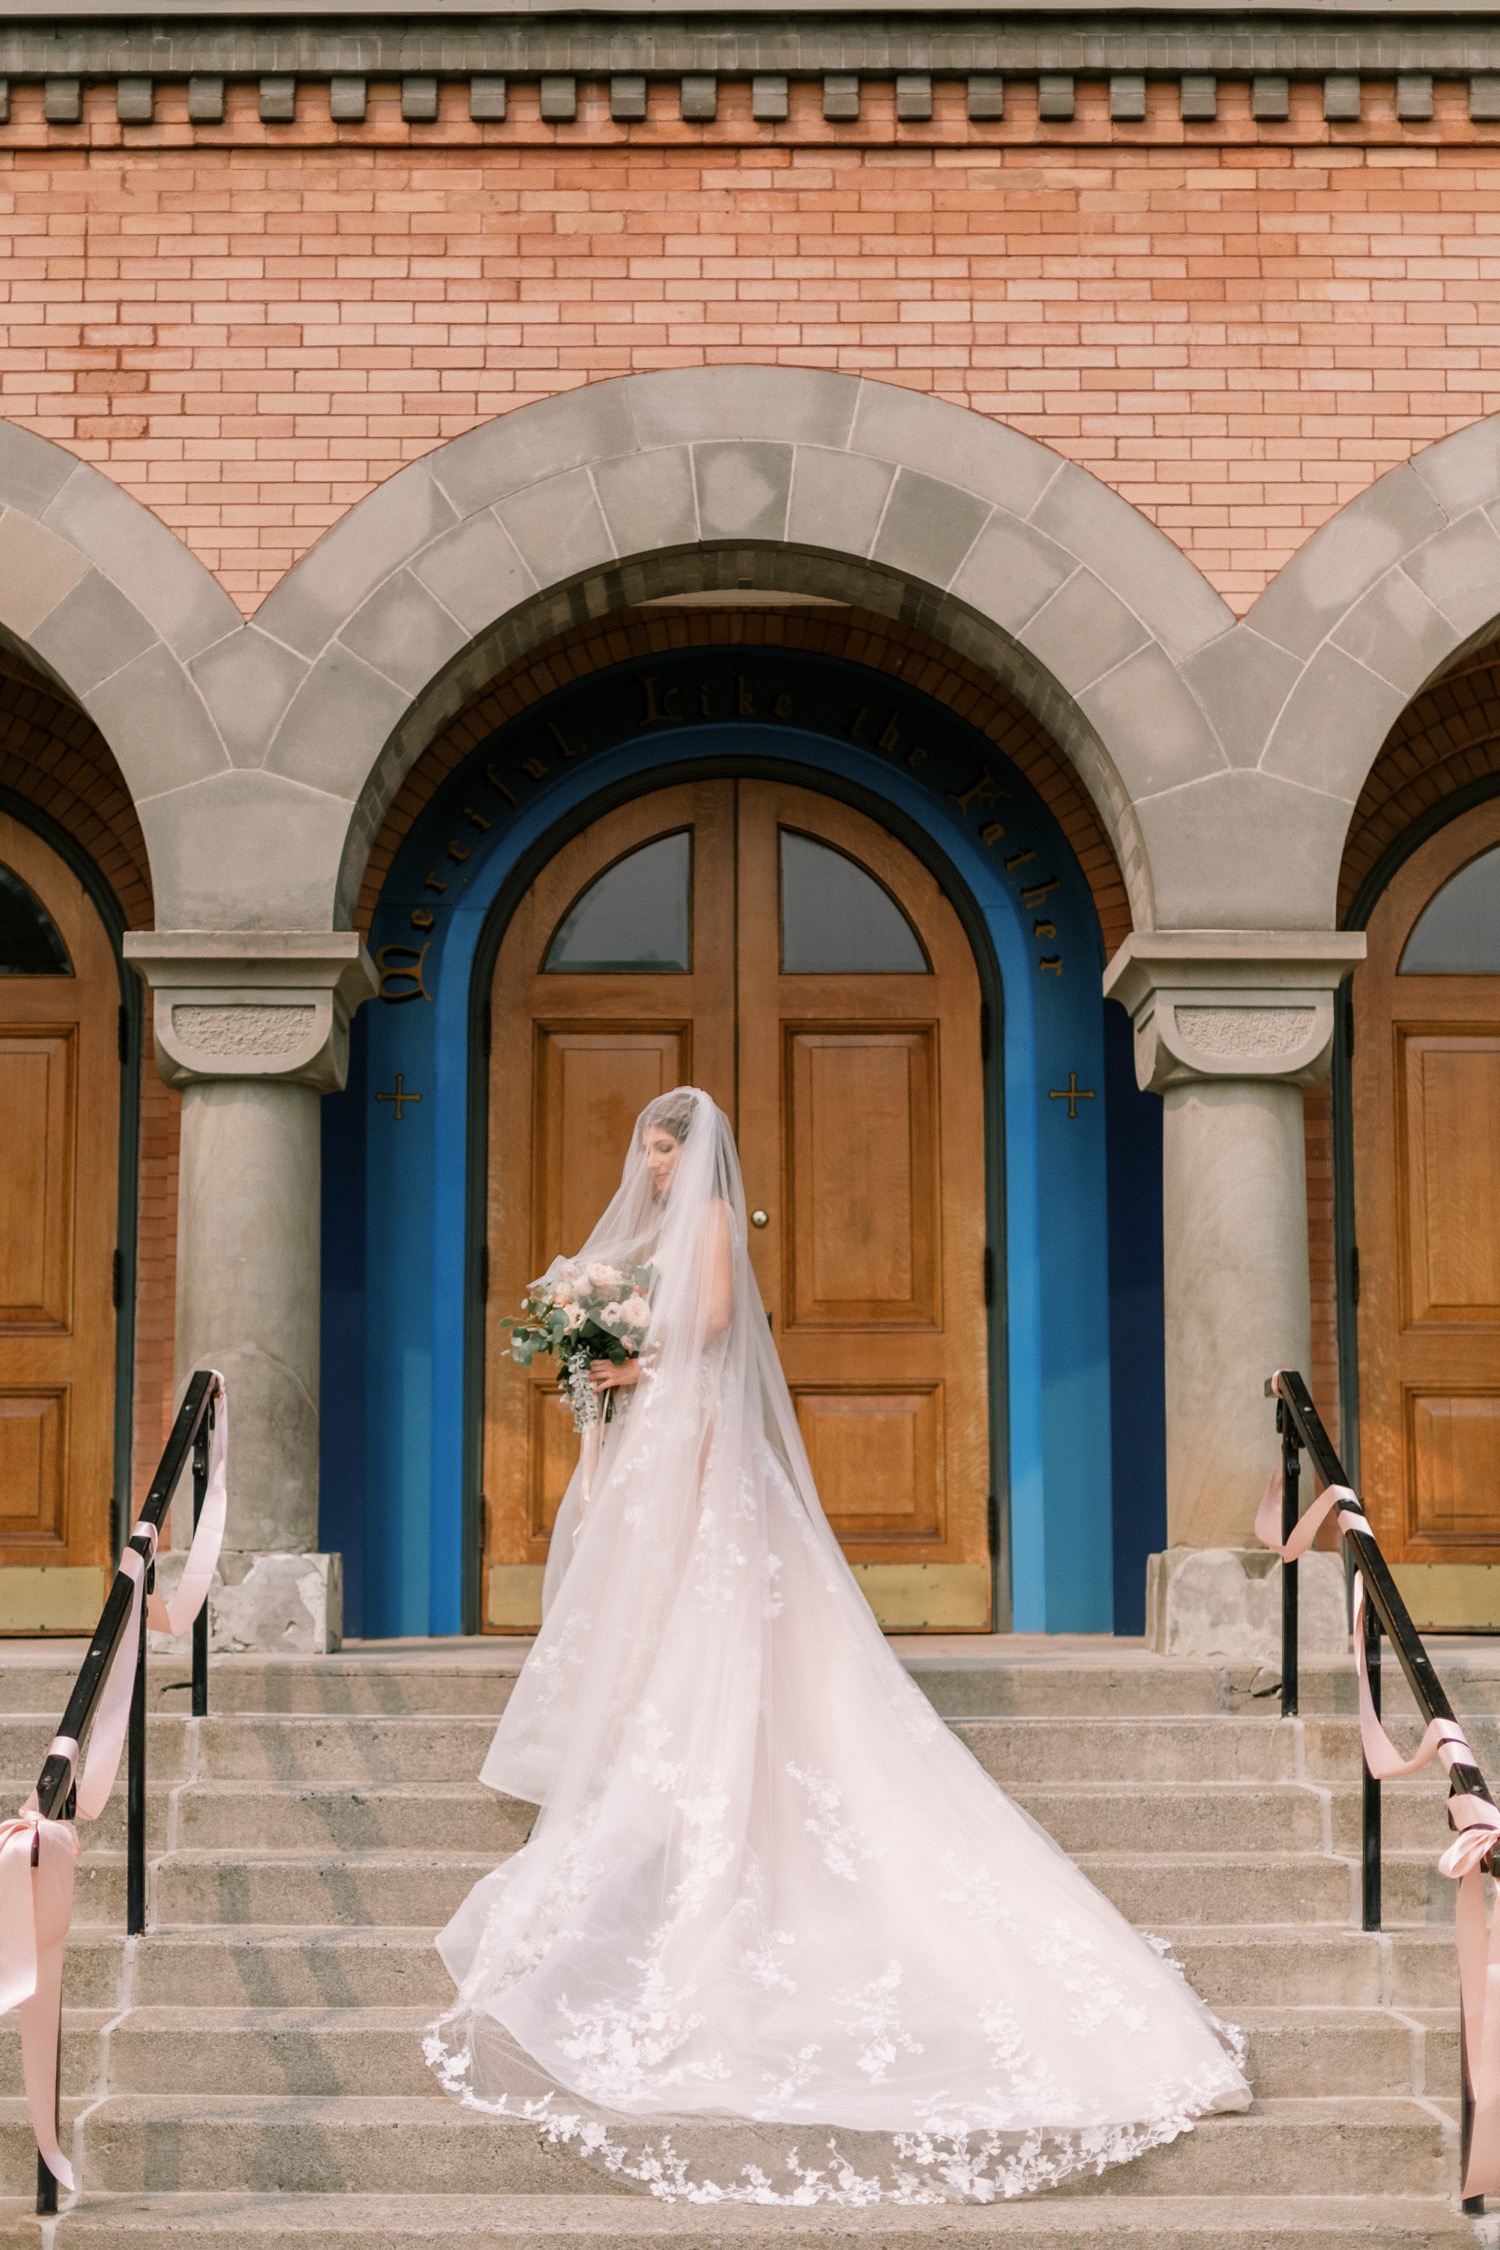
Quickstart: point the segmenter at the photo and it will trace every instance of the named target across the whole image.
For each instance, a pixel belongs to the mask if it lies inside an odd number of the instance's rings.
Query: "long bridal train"
[[[577,1263],[654,1266],[657,1278],[638,1388],[606,1433],[586,1512],[575,1476],[553,1535],[543,1624],[481,1771],[487,1785],[541,1806],[529,1844],[477,1884],[437,1942],[459,1990],[427,2042],[444,2084],[470,2106],[523,2118],[660,2195],[764,2202],[993,2200],[1101,2170],[1178,2136],[1200,2115],[1249,2105],[1234,2038],[949,1732],[891,1654],[826,1524],[748,1266],[739,1166],[727,1122],[706,1095],[683,1089],[643,1113],[617,1193]],[[653,1188],[642,1144],[664,1124],[678,1153],[665,1195]]]

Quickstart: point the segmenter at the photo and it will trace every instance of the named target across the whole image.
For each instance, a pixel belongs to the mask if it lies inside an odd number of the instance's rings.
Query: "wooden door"
[[[1420,1624],[1451,1628],[1500,1626],[1500,805],[1488,804],[1448,825],[1408,858],[1381,899],[1370,924],[1368,961],[1356,974],[1353,1066],[1361,1462],[1364,1494]]]
[[[983,1116],[977,968],[956,913],[929,871],[873,820],[834,800],[779,782],[743,781],[739,786],[739,1141],[752,1222],[749,1244],[826,1514],[882,1619],[892,1626],[982,1628],[990,1622]],[[876,885],[906,926],[880,925]],[[876,925],[860,933],[862,906]]]
[[[879,825],[831,800],[781,784],[718,780],[656,792],[598,820],[549,863],[505,932],[493,986],[485,1490],[485,1623],[494,1630],[534,1628],[549,1533],[577,1448],[544,1362],[524,1374],[508,1361],[500,1321],[554,1254],[580,1243],[617,1183],[630,1124],[647,1099],[678,1082],[703,1084],[736,1124],[751,1215],[751,1255],[829,1517],[883,1619],[900,1626],[982,1627],[989,1622],[987,1378],[983,1292],[983,1132],[977,971],[956,915],[930,874]]]
[[[119,1141],[118,978],[108,935],[79,880],[32,831],[0,813],[0,1118],[4,1118],[4,1162],[0,1166],[0,1630],[91,1629],[102,1598],[109,1555],[113,1461],[115,1324],[114,1297]]]

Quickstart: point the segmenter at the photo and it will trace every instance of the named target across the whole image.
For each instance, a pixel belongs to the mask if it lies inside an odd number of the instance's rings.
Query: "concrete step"
[[[1308,1778],[1357,1788],[1363,1768],[1358,1719],[1353,1716],[1312,1716],[1295,1723],[1302,1729],[1305,1746],[1305,1771]],[[1500,1787],[1500,1717],[1459,1713],[1470,1744],[1493,1788]],[[1414,1754],[1423,1732],[1415,1717],[1388,1716],[1387,1732],[1405,1757]],[[1441,1767],[1436,1764],[1408,1780],[1389,1784],[1389,1793],[1431,1790],[1440,1796],[1446,1793]]]
[[[1158,1855],[1076,1853],[1072,1855],[1091,1881],[1138,1927],[1153,1930],[1164,1924],[1182,1927],[1198,1920],[1245,1925],[1299,1923],[1347,1924],[1356,1918],[1353,1863],[1317,1854],[1238,1853]]]
[[[345,1788],[288,1786],[247,1781],[186,1783],[175,1789],[175,1844],[182,1849],[236,1849],[252,1840],[266,1848],[446,1850],[502,1856],[523,1844],[535,1819],[535,1806],[498,1796],[472,1781]],[[1281,1849],[1322,1851],[1325,1798],[1305,1784],[1136,1784],[1123,1786],[1084,1784],[1020,1784],[1013,1795],[1068,1850],[1162,1853]],[[167,1801],[163,1795],[156,1833],[164,1833]]]
[[[1374,1933],[1354,1929],[1214,1926],[1165,1928],[1162,1932],[1195,1989],[1210,2006],[1233,2015],[1255,2005],[1358,2007],[1388,2005],[1401,2010],[1457,2006],[1457,1973],[1452,1933],[1438,1928]]]
[[[34,1788],[49,1744],[56,1737],[62,1705],[60,1701],[56,1709],[40,1713],[0,1715],[0,1772],[23,1776],[22,1796]],[[188,1722],[176,1716],[153,1716],[148,1723],[147,1765],[150,1780],[157,1783],[185,1779],[189,1747]],[[124,1766],[122,1761],[120,1787],[123,1792]]]
[[[115,2027],[109,2042],[109,2085],[111,2093],[169,2096],[175,2091],[190,2090],[197,2094],[403,2096],[446,2098],[422,2055],[422,2033],[431,2011],[384,2006],[325,2009],[137,2008]]]
[[[138,2006],[113,2027],[108,2048],[108,2088],[112,2094],[194,2094],[404,2096],[444,2096],[422,2057],[421,2040],[431,2008],[214,2008]],[[1431,2011],[1423,2020],[1379,2008],[1334,2009],[1306,2007],[1239,2009],[1236,2019],[1249,2035],[1252,2084],[1262,2096],[1451,2094],[1457,2082],[1456,2010]]]
[[[69,2007],[64,2009],[62,2036],[62,2087],[67,2096],[81,2096],[99,2091],[100,2069],[100,2033],[114,2012],[106,2008],[80,2009]],[[0,2019],[0,2098],[19,2096],[23,2091],[19,2016],[15,2012]]]
[[[102,1852],[124,1852],[127,1839],[127,1797],[123,1765],[114,1792],[97,1820],[77,1823],[78,1839],[86,1858]],[[179,1785],[167,1779],[147,1779],[147,1850],[157,1854],[167,1847],[173,1789]],[[38,1776],[34,1773],[0,1782],[0,1808],[21,1804],[33,1790]]]
[[[1012,1795],[1069,1853],[1119,1850],[1134,1854],[1321,1850],[1324,1843],[1324,1795],[1305,1784],[1208,1783],[1019,1783]]]
[[[194,1923],[294,1921],[345,1926],[430,1926],[437,1915],[446,1920],[480,1877],[494,1867],[496,1854],[354,1850],[337,1853],[232,1852],[225,1850],[171,1852],[152,1865],[151,1923],[156,1929]],[[1315,1853],[1128,1854],[1079,1852],[1076,1862],[1131,1920],[1143,1927],[1206,1920],[1256,1924],[1296,1922],[1347,1924],[1355,1915],[1353,1863]],[[1392,1892],[1392,1917],[1412,1921],[1438,1918],[1412,1910],[1396,1915],[1397,1896]],[[1421,1863],[1415,1863],[1406,1887],[1414,1900],[1421,1885]]]
[[[435,1919],[446,1921],[481,1876],[493,1870],[495,1856],[359,1851],[332,1855],[193,1851],[169,1854],[152,1867],[150,1919],[156,1927],[201,1923],[263,1923],[273,1920],[343,1926],[431,1926]]]
[[[480,1713],[499,1717],[530,1643],[488,1639],[400,1657],[381,1653],[292,1658],[214,1656],[210,1660],[210,1712],[295,1713]],[[0,1654],[0,1713],[61,1714],[75,1683],[85,1646],[52,1642],[38,1655],[14,1645]],[[148,1663],[148,1709],[185,1717],[189,1707],[191,1666],[185,1654],[152,1655]],[[75,1655],[64,1657],[60,1650],[77,1646]]]
[[[1422,2017],[1406,2017],[1385,2009],[1239,2008],[1233,2019],[1249,2038],[1248,2075],[1259,2099],[1366,2093],[1389,2096],[1431,2094],[1441,2101],[1450,2100],[1459,2082],[1458,2010],[1427,2011]]]
[[[486,1717],[405,1716],[289,1717],[223,1714],[198,1722],[198,1778],[261,1781],[288,1786],[334,1786],[349,1789],[389,1784],[474,1783],[493,1736],[494,1721]]]
[[[448,2004],[454,1987],[434,1947],[435,1927],[371,1928],[205,1926],[150,1932],[137,1943],[132,1976],[132,1996],[138,2005],[220,2008],[252,2006],[329,2008],[410,2007],[432,2015]]]
[[[239,1848],[252,1839],[265,1848],[293,1848],[313,1851],[387,1849],[489,1852],[499,1859],[525,1842],[536,1816],[536,1807],[500,1796],[472,1781],[426,1784],[407,1783],[356,1789],[293,1787],[252,1782],[189,1783],[177,1792],[175,1841],[179,1848],[218,1851]]]
[[[1301,1779],[1302,1726],[1265,1716],[1110,1719],[1026,1718],[958,1721],[953,1728],[985,1769],[1004,1786],[1058,1781],[1120,1783],[1132,1781],[1199,1784],[1210,1778],[1222,1782],[1281,1782]]]
[[[434,2097],[265,2097],[112,2095],[90,2110],[74,2145],[86,2189],[123,2193],[162,2190],[404,2194],[449,2192],[457,2179],[475,2194],[596,2194],[601,2175],[568,2151],[544,2151],[534,2128],[516,2121],[479,2116]],[[1247,2116],[1208,2119],[1181,2139],[1103,2177],[1070,2183],[1060,2193],[1125,2199],[1137,2195],[1353,2195],[1368,2192],[1373,2180],[1389,2195],[1442,2197],[1453,2191],[1457,2126],[1430,2101],[1362,2096],[1348,2099],[1271,2100]],[[755,2126],[709,2123],[672,2127],[673,2146],[720,2178],[736,2178],[743,2163],[766,2161],[772,2150]],[[21,2184],[12,2168],[0,2189],[19,2193]],[[856,2159],[858,2136],[842,2136]]]
[[[868,2246],[868,2250],[915,2250],[915,2246],[991,2243],[999,2235],[1056,2250],[1100,2250],[1121,2241],[1149,2250],[1348,2250],[1355,2242],[1375,2250],[1475,2250],[1476,2231],[1470,2222],[1430,2201],[1379,2196],[1298,2198],[1124,2197],[1097,2204],[1056,2197],[1013,2203],[1000,2210],[970,2205],[859,2208],[668,2205],[646,2195],[495,2196],[450,2193],[431,2196],[322,2195],[245,2197],[234,2195],[88,2196],[57,2223],[58,2250],[100,2242],[136,2250],[273,2250],[283,2239],[305,2250],[408,2250],[408,2246],[462,2243],[469,2250],[574,2250],[574,2245],[670,2244],[673,2250],[725,2250],[725,2245]]]

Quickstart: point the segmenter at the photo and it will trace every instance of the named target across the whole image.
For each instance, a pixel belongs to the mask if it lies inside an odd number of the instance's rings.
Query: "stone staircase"
[[[1166,1934],[1203,1997],[1248,2029],[1256,2104],[1102,2179],[1006,2206],[843,2209],[667,2206],[611,2186],[568,2153],[543,2151],[530,2128],[474,2117],[444,2098],[422,2064],[419,2030],[450,1992],[431,1937],[478,1875],[525,1838],[531,1809],[492,1797],[473,1780],[525,1647],[498,1642],[401,1644],[319,1660],[217,1661],[210,1719],[190,1721],[183,1665],[152,1663],[149,1932],[124,1940],[123,1789],[87,1840],[67,1977],[63,2101],[82,2193],[53,2223],[30,2216],[35,2160],[22,2102],[15,2019],[0,2027],[0,2245],[123,2250],[384,2250],[454,2241],[482,2250],[666,2241],[698,2250],[753,2237],[898,2245],[1011,2235],[1066,2250],[1120,2239],[1170,2250],[1325,2250],[1355,2242],[1415,2249],[1495,2239],[1457,2211],[1457,2024],[1449,1884],[1432,1870],[1444,1836],[1441,1783],[1405,1783],[1386,1792],[1386,1932],[1358,1929],[1359,1759],[1350,1668],[1311,1667],[1300,1722],[1279,1720],[1274,1678],[1152,1658],[1130,1643],[1014,1641],[903,1644],[917,1678],[985,1765],[1141,1927]],[[72,1678],[59,1649],[0,1645],[0,1801],[16,1803],[30,1785]],[[1437,1659],[1489,1772],[1500,1773],[1500,1658],[1473,1646]]]

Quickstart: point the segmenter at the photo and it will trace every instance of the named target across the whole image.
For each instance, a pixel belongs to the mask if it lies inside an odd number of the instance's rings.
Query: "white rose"
[[[573,1332],[580,1328],[584,1323],[586,1317],[582,1308],[575,1303],[568,1307],[566,1315],[566,1332]]]
[[[593,1287],[603,1290],[616,1290],[620,1287],[621,1275],[617,1269],[605,1263],[591,1263],[587,1270],[588,1281]]]
[[[626,1320],[637,1329],[644,1330],[649,1324],[651,1313],[649,1301],[643,1296],[636,1294],[623,1306],[623,1313]]]
[[[623,1322],[626,1316],[625,1307],[616,1301],[606,1304],[598,1317],[603,1324],[617,1326]]]

